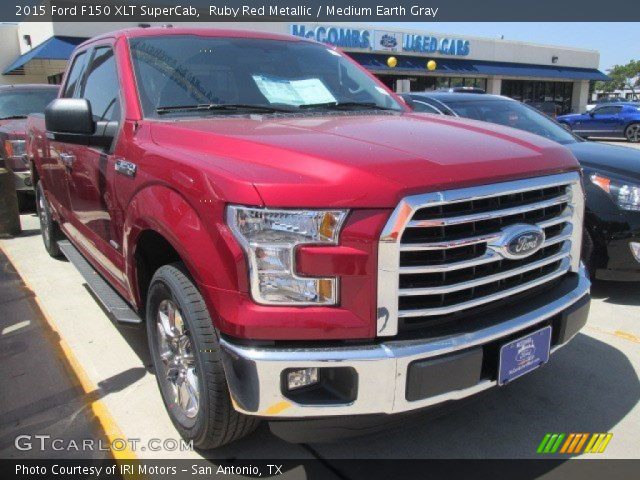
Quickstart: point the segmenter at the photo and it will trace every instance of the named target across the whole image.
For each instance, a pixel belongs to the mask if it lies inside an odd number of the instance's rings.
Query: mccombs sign
[[[470,42],[464,39],[398,32],[390,32],[341,26],[321,25],[310,26],[302,24],[291,24],[291,34],[344,48],[366,49],[376,51],[398,51],[459,56],[467,56],[470,51]]]

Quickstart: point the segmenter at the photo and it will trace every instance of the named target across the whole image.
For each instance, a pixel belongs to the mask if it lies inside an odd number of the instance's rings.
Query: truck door
[[[54,141],[43,138],[42,143],[41,161],[43,180],[50,197],[49,201],[61,216],[65,225],[71,217],[70,178],[70,173],[72,166],[72,160],[76,154],[77,145]],[[88,55],[86,51],[81,51],[74,57],[61,94],[63,98],[72,98],[79,86],[79,82],[86,66]]]
[[[120,250],[120,240],[113,229],[115,225],[113,220],[116,208],[114,191],[115,159],[112,146],[107,148],[91,146],[77,145],[72,155],[70,173],[71,182],[70,191],[72,214],[74,221],[74,237],[116,280],[123,281],[124,262]],[[87,99],[91,106],[94,122],[121,122],[121,107],[119,83],[114,52],[111,46],[98,46],[93,49],[80,89],[75,97]]]

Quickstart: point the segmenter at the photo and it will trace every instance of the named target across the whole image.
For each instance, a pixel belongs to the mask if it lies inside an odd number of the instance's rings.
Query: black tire
[[[259,424],[259,418],[244,415],[236,411],[232,405],[223,368],[219,343],[219,335],[214,325],[201,295],[181,263],[176,263],[160,267],[153,276],[148,291],[146,311],[147,337],[158,384],[165,406],[174,425],[182,437],[188,441],[192,439],[194,447],[201,449],[209,449],[219,447],[245,436],[254,430]],[[158,326],[159,310],[164,301],[170,301],[176,306],[184,324],[183,330],[189,338],[190,352],[193,356],[193,367],[198,383],[199,398],[197,412],[191,418],[179,404],[174,388],[174,384],[168,378],[167,368],[160,355],[160,335]]]
[[[62,254],[58,246],[57,242],[63,239],[64,237],[56,221],[52,217],[51,210],[43,190],[42,182],[38,182],[36,189],[36,207],[41,226],[41,232],[44,245],[49,255],[54,258],[58,258],[62,256]]]
[[[626,127],[625,132],[625,137],[628,141],[632,143],[636,143],[640,142],[640,123],[632,123]]]

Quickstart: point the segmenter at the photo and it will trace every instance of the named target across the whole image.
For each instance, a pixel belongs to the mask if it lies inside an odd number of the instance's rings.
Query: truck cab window
[[[120,117],[120,109],[118,80],[113,50],[105,47],[96,49],[88,70],[80,97],[89,100],[92,109],[92,113],[95,121],[118,121]]]
[[[68,75],[62,96],[64,98],[69,98],[73,97],[77,85],[85,66],[87,57],[86,53],[82,52],[76,56],[70,69]]]

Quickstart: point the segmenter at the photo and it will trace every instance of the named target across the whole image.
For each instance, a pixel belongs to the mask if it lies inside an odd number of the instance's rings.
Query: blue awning
[[[436,75],[448,75],[453,74],[457,75],[490,76],[508,76],[538,78],[550,78],[580,80],[601,80],[606,81],[611,80],[608,76],[596,69],[592,69],[546,65],[524,64],[504,62],[499,62],[442,58],[435,58],[437,69],[429,73]],[[426,72],[426,62],[430,59],[423,57],[417,57],[398,55],[396,57],[398,62],[395,68],[388,67],[386,61],[389,55],[358,53],[349,53],[351,57],[366,68],[378,72],[389,72],[411,74],[418,71]]]
[[[85,41],[87,38],[60,36],[55,36],[48,39],[31,50],[18,58],[2,72],[5,75],[24,75],[24,66],[29,62],[36,60],[68,60],[76,46]]]

